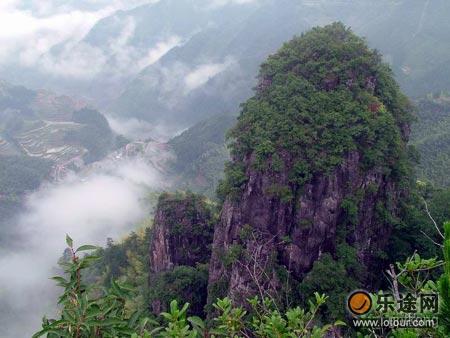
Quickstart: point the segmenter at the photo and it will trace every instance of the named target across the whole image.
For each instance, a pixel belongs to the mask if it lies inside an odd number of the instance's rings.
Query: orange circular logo
[[[348,308],[353,314],[358,315],[362,315],[367,313],[371,310],[372,306],[372,300],[369,294],[365,291],[360,290],[352,292],[348,298],[347,304]]]

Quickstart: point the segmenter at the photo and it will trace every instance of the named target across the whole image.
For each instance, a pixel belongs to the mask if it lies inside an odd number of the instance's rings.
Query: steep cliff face
[[[149,254],[150,262],[148,303],[152,312],[156,314],[167,310],[171,300],[177,299],[183,303],[187,301],[190,305],[190,313],[203,316],[203,310],[206,303],[208,275],[207,264],[210,258],[214,225],[217,221],[212,207],[203,196],[191,193],[166,193],[160,196],[155,216],[154,223],[150,236],[150,249]]]
[[[155,273],[170,270],[177,266],[194,266],[199,263],[207,263],[210,257],[210,246],[212,241],[213,229],[213,217],[211,210],[204,198],[198,195],[189,193],[182,193],[174,194],[164,193],[159,199],[153,226],[150,245],[150,270]]]
[[[214,253],[210,265],[210,284],[212,288],[218,283],[225,283],[228,295],[237,300],[245,299],[252,294],[262,295],[269,289],[276,294],[281,282],[274,272],[280,264],[300,280],[324,251],[334,253],[340,240],[344,240],[356,249],[359,262],[369,269],[373,267],[374,255],[382,251],[389,237],[391,226],[381,218],[382,208],[394,216],[396,212],[396,203],[401,193],[394,184],[378,167],[366,172],[361,169],[361,156],[357,151],[347,155],[342,164],[330,175],[317,175],[300,189],[291,201],[284,201],[279,197],[267,192],[271,190],[274,184],[281,186],[289,186],[287,175],[269,176],[250,169],[246,172],[249,179],[239,200],[227,199],[224,204],[220,222],[216,228],[213,247]],[[346,203],[357,203],[356,224],[347,224],[348,211],[344,208]],[[232,250],[239,251],[233,262],[224,265],[224,259]]]
[[[262,297],[270,294],[279,297],[286,287],[286,275],[299,283],[313,267],[315,262],[325,253],[346,267],[348,275],[355,274],[358,286],[371,286],[371,275],[380,269],[378,262],[396,219],[399,202],[408,185],[409,164],[406,158],[406,143],[409,133],[410,107],[378,54],[367,48],[364,41],[340,24],[334,24],[323,28],[317,28],[288,43],[262,66],[259,84],[255,96],[245,103],[237,125],[232,131],[233,142],[231,146],[232,162],[227,165],[226,178],[219,189],[224,199],[221,218],[215,229],[212,256],[209,271],[209,298],[227,295],[238,303],[255,294]],[[356,277],[356,265],[366,272]],[[297,287],[291,282],[289,287],[291,291]]]

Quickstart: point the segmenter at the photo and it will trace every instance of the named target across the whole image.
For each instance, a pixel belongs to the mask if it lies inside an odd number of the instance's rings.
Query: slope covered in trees
[[[204,13],[215,25],[204,26],[185,43],[170,51],[157,62],[145,68],[130,82],[117,100],[110,107],[113,112],[123,116],[135,116],[151,120],[160,118],[159,113],[164,111],[164,120],[173,122],[193,123],[215,114],[238,112],[240,103],[252,95],[251,89],[255,84],[254,79],[258,72],[258,65],[292,35],[304,32],[314,26],[339,20],[349,26],[360,35],[366,37],[369,45],[380,50],[392,67],[397,79],[407,94],[413,97],[419,97],[438,90],[448,90],[448,62],[450,58],[450,50],[447,43],[449,27],[448,13],[450,6],[447,0],[420,1],[396,0],[357,0],[345,1],[323,0],[312,1],[286,0],[266,0],[249,2],[239,5],[234,1],[221,8],[209,8]],[[187,87],[184,78],[208,69],[217,70],[200,85],[193,88]],[[156,11],[162,14],[176,2],[160,1],[159,6],[147,7],[143,15],[151,20]],[[107,25],[113,18],[98,24],[97,30],[107,33]],[[189,4],[183,0],[183,5],[189,8]],[[175,7],[174,13],[179,14]]]
[[[229,153],[226,146],[225,137],[226,131],[232,127],[236,121],[235,116],[223,115],[219,115],[198,123],[172,139],[168,142],[176,157],[173,163],[172,168],[177,178],[175,184],[177,188],[185,190],[186,189],[205,194],[211,198],[215,198],[215,191],[219,182],[223,177],[223,171],[225,162],[229,159]]]
[[[0,156],[0,245],[7,245],[11,238],[8,236],[15,231],[11,227],[11,220],[15,214],[20,211],[26,194],[38,188],[43,181],[50,176],[52,162],[48,160],[35,158],[24,156],[10,155],[12,156]]]
[[[417,121],[413,126],[411,138],[411,144],[415,146],[420,155],[420,159],[417,168],[417,174],[419,179],[431,182],[438,187],[450,187],[450,177],[449,173],[450,165],[450,98],[446,95],[442,93],[437,95],[430,95],[428,98],[420,100],[417,104]]]
[[[99,112],[93,109],[89,109],[85,103],[67,96],[60,96],[44,90],[34,91],[21,86],[12,85],[5,82],[0,82],[0,156],[13,155],[20,155],[48,159],[62,166],[75,159],[83,159],[86,163],[101,159],[109,152],[117,148],[121,141],[112,131],[105,117]]]
[[[210,269],[209,291],[211,299],[226,295],[239,302],[264,290],[280,298],[285,291],[291,299],[301,300],[307,291],[329,292],[333,296],[330,304],[342,303],[346,288],[374,288],[379,281],[377,277],[383,265],[383,254],[392,231],[399,223],[400,202],[408,195],[411,184],[411,167],[408,157],[407,145],[412,108],[408,100],[400,91],[388,66],[383,63],[379,54],[368,48],[365,42],[342,24],[336,23],[322,28],[316,28],[288,42],[262,65],[255,95],[244,104],[236,126],[231,131],[231,162],[226,165],[226,177],[219,190],[225,200],[221,220],[216,227]],[[334,276],[329,282],[306,285],[310,280],[309,272],[313,276]],[[329,308],[330,318],[343,315],[342,307]],[[265,273],[259,281],[248,271],[264,269]],[[236,254],[231,261],[225,259],[232,250]],[[286,274],[292,279],[287,283]]]

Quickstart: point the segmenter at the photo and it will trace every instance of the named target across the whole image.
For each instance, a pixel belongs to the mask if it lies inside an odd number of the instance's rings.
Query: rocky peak
[[[154,273],[171,270],[173,267],[182,265],[187,266],[196,266],[197,263],[208,263],[210,256],[210,246],[212,241],[213,229],[213,214],[210,206],[204,197],[191,193],[165,193],[160,196],[156,210],[150,245],[150,270]]]
[[[365,42],[340,23],[320,28],[316,28],[286,44],[261,67],[260,82],[255,96],[245,103],[236,126],[231,132],[233,139],[231,146],[232,160],[226,167],[226,178],[218,189],[224,201],[220,220],[215,228],[213,248],[209,274],[209,301],[227,295],[239,303],[251,296],[281,295],[286,279],[284,271],[297,283],[301,282],[324,252],[348,267],[349,271],[360,266],[366,273],[354,277],[358,286],[371,287],[370,273],[380,271],[378,260],[395,223],[400,199],[407,189],[410,165],[406,159],[406,144],[411,116],[409,103],[399,90],[388,67],[382,63],[379,54],[366,46]]]

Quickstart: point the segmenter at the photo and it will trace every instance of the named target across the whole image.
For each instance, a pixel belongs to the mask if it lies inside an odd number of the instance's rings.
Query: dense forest
[[[449,179],[448,170],[450,166],[449,151],[450,140],[448,130],[449,122],[450,100],[448,95],[442,92],[430,95],[426,98],[421,100],[417,103],[417,122],[414,126],[411,138],[412,143],[416,148],[420,155],[420,160],[417,167],[418,177],[423,180],[429,181],[439,187],[448,187],[450,183]]]
[[[381,55],[340,22],[322,27],[317,27],[287,42],[261,65],[254,95],[245,102],[237,119],[222,116],[197,124],[169,142],[178,155],[172,169],[188,178],[183,189],[195,186],[209,197],[190,192],[163,193],[159,198],[153,221],[120,241],[109,240],[105,248],[83,245],[77,248],[70,237],[65,238],[68,247],[60,261],[65,273],[52,278],[64,289],[58,302],[61,308],[55,320],[44,318],[41,331],[34,336],[66,337],[448,337],[450,330],[450,222],[450,191],[448,185],[448,100],[445,94],[431,96],[415,104],[402,93],[389,66],[383,62]],[[416,296],[422,293],[439,294],[439,326],[425,328],[356,328],[349,324],[353,317],[345,307],[348,294],[357,289],[367,290],[376,303],[381,301],[381,292],[390,290]],[[89,123],[82,112],[72,117],[76,123]],[[222,180],[218,183],[216,174],[227,160]],[[100,118],[89,122],[99,128],[104,124]],[[218,185],[216,197],[209,189]],[[375,307],[368,317],[379,315]],[[403,302],[399,294],[394,304]],[[422,313],[426,317],[432,318],[434,313]],[[231,127],[225,139],[223,131]]]

